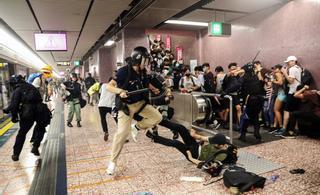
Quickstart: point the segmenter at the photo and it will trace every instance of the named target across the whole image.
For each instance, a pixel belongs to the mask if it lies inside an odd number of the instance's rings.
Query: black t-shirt
[[[207,73],[203,75],[204,79],[204,85],[203,87],[205,92],[208,93],[214,93],[215,91],[216,86],[215,85],[214,76],[212,72],[208,72],[210,73]]]
[[[241,78],[242,86],[242,92],[244,96],[249,95],[265,95],[265,92],[263,86],[263,81],[259,80],[258,76],[254,73],[253,66],[250,66],[246,65],[241,68],[246,71],[245,72],[244,76]]]
[[[128,66],[124,66],[118,70],[116,77],[117,87],[128,91],[128,92],[137,90],[139,89],[148,88],[149,80],[149,79],[145,73],[141,73],[139,74],[132,68]],[[146,99],[147,96],[148,98],[148,95],[144,93],[139,93],[141,94],[130,95],[126,100],[127,103],[131,104]]]
[[[67,97],[67,101],[70,101],[75,98],[80,98],[81,96],[81,84],[76,81],[77,82],[72,81],[68,81],[63,83],[66,87],[67,91],[71,92],[69,93],[71,94]]]

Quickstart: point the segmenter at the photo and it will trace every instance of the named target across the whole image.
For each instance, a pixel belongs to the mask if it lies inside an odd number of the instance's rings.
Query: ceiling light
[[[165,23],[170,24],[178,24],[183,25],[198,26],[204,26],[204,27],[208,26],[208,23],[204,22],[197,22],[189,21],[173,20],[168,20],[166,21],[165,22]]]
[[[106,46],[110,46],[114,44],[114,41],[113,40],[109,40],[103,45]]]

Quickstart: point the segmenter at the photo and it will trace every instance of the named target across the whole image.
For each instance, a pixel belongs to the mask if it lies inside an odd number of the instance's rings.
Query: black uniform
[[[242,68],[246,71],[245,72],[244,76],[241,78],[242,82],[242,87],[243,91],[242,92],[245,104],[244,113],[240,123],[240,131],[241,135],[240,139],[245,141],[245,137],[246,131],[251,121],[252,125],[253,123],[254,129],[254,134],[255,138],[259,141],[261,141],[261,136],[259,131],[260,127],[259,118],[259,113],[261,112],[263,104],[264,98],[264,94],[263,81],[259,79],[257,75],[254,71],[250,66],[245,66]],[[245,117],[243,116],[248,115]]]
[[[23,82],[18,84],[17,84],[14,90],[11,98],[11,102],[8,108],[4,109],[4,112],[11,112],[12,116],[12,122],[16,123],[19,121],[20,128],[14,145],[14,150],[13,155],[19,156],[23,147],[25,141],[26,135],[33,125],[36,121],[36,125],[34,128],[34,140],[33,147],[38,149],[43,138],[45,132],[45,128],[48,124],[47,119],[44,123],[42,116],[48,114],[43,112],[43,110],[39,110],[42,106],[42,100],[41,96],[39,92],[33,85]]]

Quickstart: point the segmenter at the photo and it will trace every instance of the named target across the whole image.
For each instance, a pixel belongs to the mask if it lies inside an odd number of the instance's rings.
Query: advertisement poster
[[[169,35],[166,35],[166,40],[165,41],[166,45],[166,49],[170,50],[171,48],[171,39]]]
[[[156,35],[156,40],[160,41],[161,39],[161,35],[159,34]]]
[[[182,59],[183,52],[182,54],[183,50],[182,47],[178,46],[180,47],[176,47],[176,56],[177,56],[176,60],[178,61]]]

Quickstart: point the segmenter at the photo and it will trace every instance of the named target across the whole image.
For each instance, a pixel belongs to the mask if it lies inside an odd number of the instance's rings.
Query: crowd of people
[[[152,41],[150,47],[150,54],[147,48],[137,46],[126,60],[125,65],[114,71],[112,76],[107,83],[100,83],[89,74],[86,79],[81,79],[78,74],[73,73],[62,83],[46,82],[45,74],[35,78],[29,83],[20,77],[13,77],[10,83],[14,88],[11,104],[4,112],[12,112],[13,122],[20,122],[20,128],[14,148],[13,160],[18,160],[27,133],[35,121],[36,125],[32,139],[34,145],[32,152],[36,155],[40,155],[38,149],[45,132],[45,128],[51,120],[39,120],[40,116],[26,114],[31,109],[38,109],[39,113],[45,113],[46,109],[40,110],[43,98],[49,102],[51,91],[59,92],[68,107],[67,127],[72,127],[73,116],[76,115],[77,127],[81,127],[81,109],[85,104],[83,97],[87,96],[87,103],[91,105],[98,104],[100,119],[105,141],[109,141],[109,131],[106,118],[108,112],[118,125],[113,139],[111,156],[107,171],[111,175],[115,172],[118,159],[124,144],[130,134],[136,143],[139,131],[145,130],[146,135],[156,143],[176,148],[191,162],[201,168],[213,154],[219,151],[227,151],[230,144],[224,135],[206,136],[200,135],[195,131],[171,120],[173,112],[168,103],[173,99],[172,91],[176,90],[182,93],[201,92],[219,94],[210,99],[213,114],[205,122],[209,124],[218,121],[213,127],[228,128],[229,101],[225,96],[231,96],[235,115],[232,119],[240,134],[239,140],[246,142],[247,129],[251,123],[254,130],[253,134],[259,144],[263,140],[259,130],[262,125],[277,136],[288,137],[296,137],[299,133],[316,134],[310,127],[319,123],[320,115],[320,92],[309,88],[312,80],[309,72],[300,66],[295,56],[289,56],[283,65],[278,64],[268,69],[262,66],[260,60],[249,63],[241,67],[235,62],[229,64],[226,73],[223,67],[219,66],[214,67],[207,63],[194,67],[193,73],[189,66],[175,60],[171,51],[164,48],[164,42]],[[157,130],[159,125],[171,130],[173,134],[172,139],[162,137]],[[223,153],[214,160],[222,162],[237,151],[235,147],[231,153]],[[29,100],[21,97],[27,91],[34,91]],[[40,86],[46,86],[43,90]],[[21,110],[20,104],[24,105]],[[176,140],[181,137],[182,141]]]

